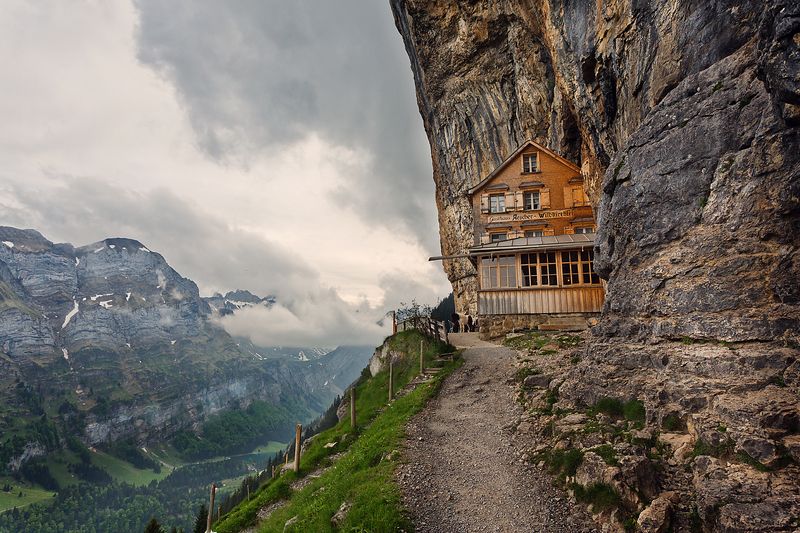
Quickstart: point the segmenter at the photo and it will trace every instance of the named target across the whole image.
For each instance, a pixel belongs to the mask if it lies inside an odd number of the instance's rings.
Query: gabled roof
[[[473,195],[491,181],[495,177],[515,159],[527,149],[532,147],[547,154],[555,159],[560,163],[577,173],[580,174],[580,168],[573,163],[551,150],[531,140],[525,142],[487,176],[477,184],[468,190],[468,194]]]

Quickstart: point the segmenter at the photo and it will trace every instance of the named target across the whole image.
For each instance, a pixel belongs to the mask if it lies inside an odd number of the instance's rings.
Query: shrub
[[[613,487],[604,483],[596,483],[587,487],[577,484],[573,484],[572,487],[577,500],[592,505],[592,511],[596,513],[601,512],[619,507],[621,503],[620,497]]]
[[[616,453],[613,447],[609,444],[606,444],[595,447],[590,450],[598,455],[603,459],[605,463],[611,466],[618,466],[619,463],[616,457]]]
[[[684,425],[680,417],[674,414],[670,414],[662,420],[662,426],[664,430],[669,431],[677,431],[683,429]]]
[[[598,400],[589,410],[590,414],[595,415],[599,413],[603,413],[613,417],[622,417],[624,410],[624,404],[619,400],[615,398],[610,398],[606,397]]]
[[[541,373],[538,369],[531,367],[520,367],[515,374],[515,380],[519,382],[524,381],[526,377],[533,375],[537,375]]]
[[[561,449],[557,450],[552,450],[543,454],[542,458],[548,466],[552,474],[558,475],[559,478],[563,480],[567,477],[574,476],[583,459],[583,451],[576,449],[570,449],[566,450]]]
[[[624,404],[623,409],[623,415],[626,420],[636,423],[644,424],[646,412],[643,402],[637,399],[634,399]]]

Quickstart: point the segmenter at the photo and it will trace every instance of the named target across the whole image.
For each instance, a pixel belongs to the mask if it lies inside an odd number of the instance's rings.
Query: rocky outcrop
[[[580,164],[599,217],[597,265],[608,282],[605,312],[600,331],[608,334],[667,337],[687,336],[744,340],[771,339],[800,330],[796,282],[800,266],[797,238],[800,156],[797,150],[800,118],[798,6],[786,0],[765,4],[740,0],[677,5],[667,1],[566,3],[537,0],[527,3],[393,0],[391,4],[411,61],[420,109],[431,146],[443,254],[458,255],[472,243],[473,219],[466,192],[527,138],[538,140]],[[475,271],[467,260],[444,261],[460,311],[475,313]]]
[[[583,410],[603,398],[643,402],[648,416],[634,452],[669,453],[660,487],[676,493],[678,527],[698,526],[707,531],[771,531],[796,527],[800,475],[796,458],[800,396],[797,385],[800,333],[800,149],[800,4],[786,0],[679,3],[660,0],[587,2],[488,2],[391,0],[396,24],[405,42],[417,88],[418,102],[431,148],[443,254],[459,255],[472,243],[473,217],[466,192],[526,139],[532,138],[579,163],[598,218],[596,266],[608,285],[603,313],[576,365],[549,386],[556,409]],[[638,492],[640,482],[603,468],[604,475],[632,512],[647,511],[641,526],[659,531],[671,511],[663,500],[654,509],[625,495]],[[459,312],[475,313],[475,270],[466,259],[445,260]],[[611,429],[608,434],[578,431],[580,449],[611,444],[619,455],[631,455]]]

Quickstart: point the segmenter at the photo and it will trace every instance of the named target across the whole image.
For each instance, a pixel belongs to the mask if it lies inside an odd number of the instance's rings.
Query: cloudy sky
[[[113,235],[135,238],[161,253],[182,274],[196,281],[204,294],[239,288],[277,296],[283,305],[270,312],[244,316],[227,328],[276,344],[331,344],[376,341],[384,331],[374,326],[374,317],[410,298],[432,303],[450,291],[439,264],[425,261],[439,250],[429,151],[415,101],[411,70],[386,1],[217,0],[85,0],[77,2],[5,0],[0,15],[0,61],[5,66],[0,91],[0,225],[35,228],[51,240],[84,245]]]

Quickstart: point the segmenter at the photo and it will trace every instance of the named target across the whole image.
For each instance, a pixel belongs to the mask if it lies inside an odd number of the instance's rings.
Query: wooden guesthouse
[[[586,327],[587,320],[601,311],[604,298],[603,284],[593,269],[593,249],[595,234],[595,221],[592,209],[585,194],[580,170],[576,165],[537,143],[530,141],[521,146],[496,169],[469,190],[474,212],[474,244],[467,253],[478,271],[477,308],[482,334],[492,336],[516,329],[531,328],[554,329]]]

